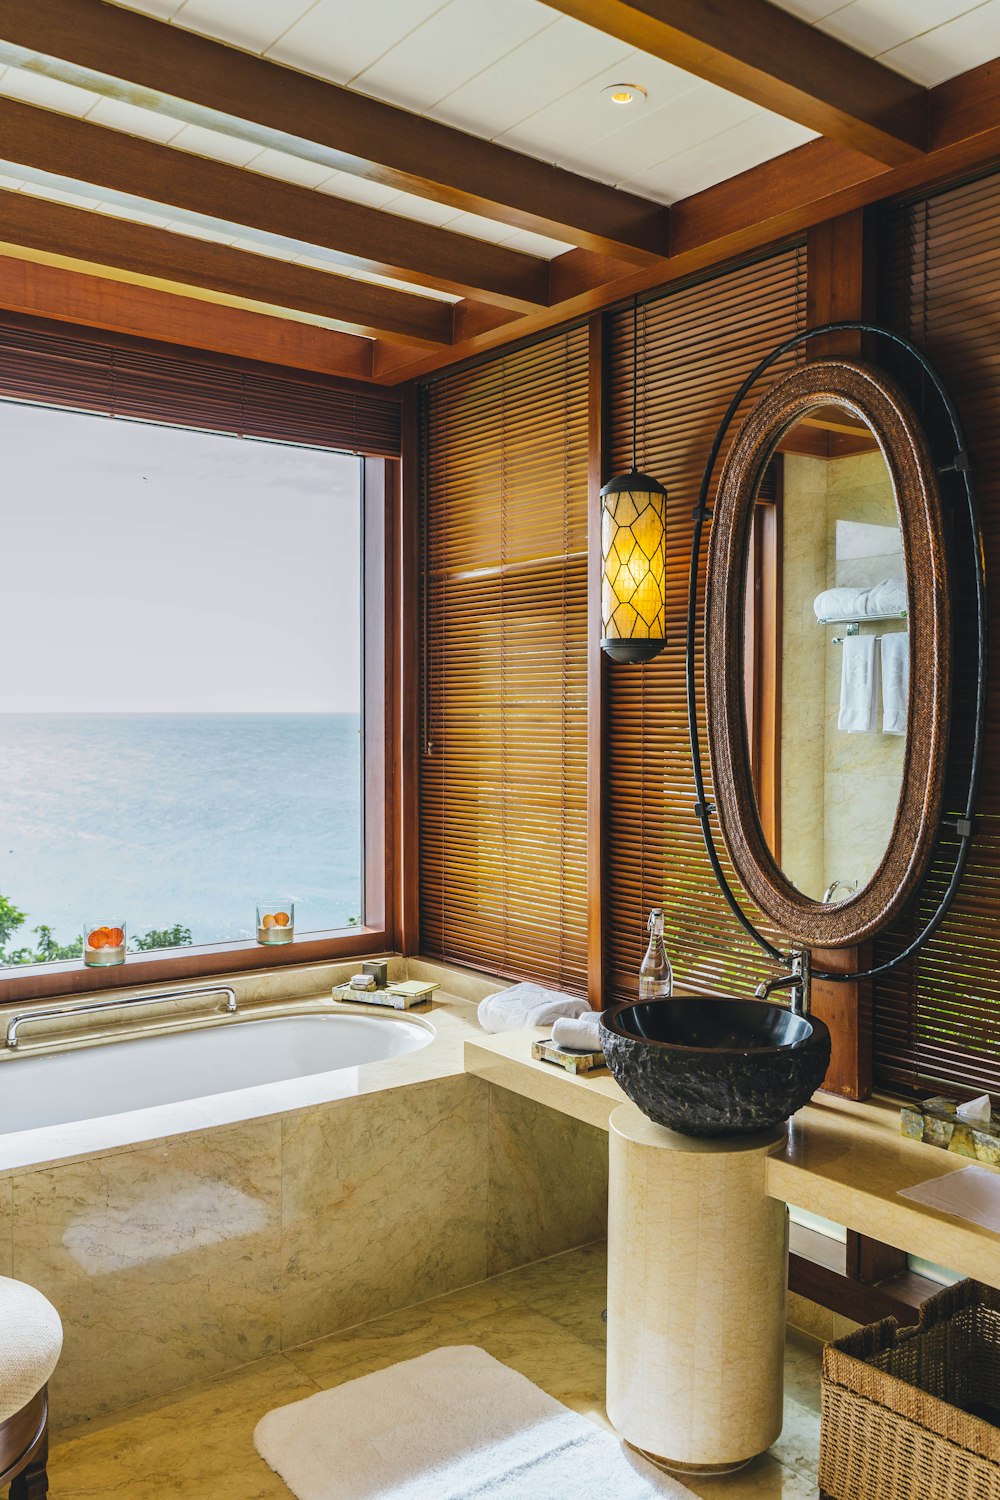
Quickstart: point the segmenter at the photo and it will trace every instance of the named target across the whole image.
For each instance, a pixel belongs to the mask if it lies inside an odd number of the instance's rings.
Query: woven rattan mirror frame
[[[726,850],[747,893],[772,924],[797,944],[825,949],[860,944],[888,925],[912,896],[924,873],[938,832],[946,763],[951,694],[951,621],[947,553],[937,475],[920,423],[899,388],[878,369],[846,359],[825,359],[799,367],[778,380],[752,408],[735,439],[722,470],[712,522],[706,585],[706,632],[714,647],[705,655],[708,734],[719,821]],[[910,600],[911,670],[910,705],[901,790],[893,829],[884,856],[868,883],[844,902],[825,904],[807,897],[789,882],[772,856],[759,821],[748,752],[742,681],[744,601],[748,531],[760,478],[782,434],[799,418],[816,406],[840,406],[865,423],[875,435],[893,483],[899,515]]]

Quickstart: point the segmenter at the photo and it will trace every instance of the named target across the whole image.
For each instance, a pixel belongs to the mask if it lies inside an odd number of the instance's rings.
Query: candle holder
[[[289,898],[275,898],[267,901],[258,901],[256,906],[257,920],[257,942],[264,945],[291,943],[294,936],[294,902]]]
[[[125,962],[126,952],[126,925],[123,920],[106,924],[85,923],[83,929],[83,960],[85,965],[93,967],[115,966]]]

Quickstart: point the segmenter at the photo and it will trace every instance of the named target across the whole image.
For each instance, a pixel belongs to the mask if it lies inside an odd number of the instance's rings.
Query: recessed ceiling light
[[[628,83],[616,83],[601,89],[601,95],[613,105],[619,107],[641,104],[646,99],[646,90],[640,85]]]

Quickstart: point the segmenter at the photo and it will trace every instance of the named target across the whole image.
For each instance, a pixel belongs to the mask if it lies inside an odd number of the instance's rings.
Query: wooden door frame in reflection
[[[778,865],[781,861],[781,735],[782,669],[783,501],[784,466],[782,454],[776,453],[767,467],[753,508],[748,556],[744,642],[744,695],[751,772],[763,833]]]
[[[897,385],[873,366],[835,357],[801,366],[778,380],[752,408],[730,450],[721,475],[711,531],[706,592],[706,693],[713,778],[722,834],[731,861],[748,894],[769,920],[797,944],[815,949],[854,946],[888,925],[911,897],[925,871],[939,825],[947,749],[951,678],[951,616],[944,529],[936,472],[920,423]],[[821,405],[839,405],[866,423],[876,437],[894,486],[907,574],[911,652],[911,689],[901,788],[894,826],[883,859],[866,885],[844,902],[825,904],[798,892],[778,866],[761,825],[751,771],[744,706],[742,637],[749,529],[760,480],[783,435],[804,413]]]

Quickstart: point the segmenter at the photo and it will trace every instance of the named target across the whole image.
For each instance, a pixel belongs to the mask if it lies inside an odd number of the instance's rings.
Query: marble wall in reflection
[[[463,1074],[178,1138],[145,1148],[130,1148],[0,1179],[0,1271],[36,1286],[56,1304],[65,1325],[65,1350],[51,1385],[54,1426],[96,1416],[479,1280],[487,1275],[591,1240],[604,1234],[608,1147],[602,1133]]]

